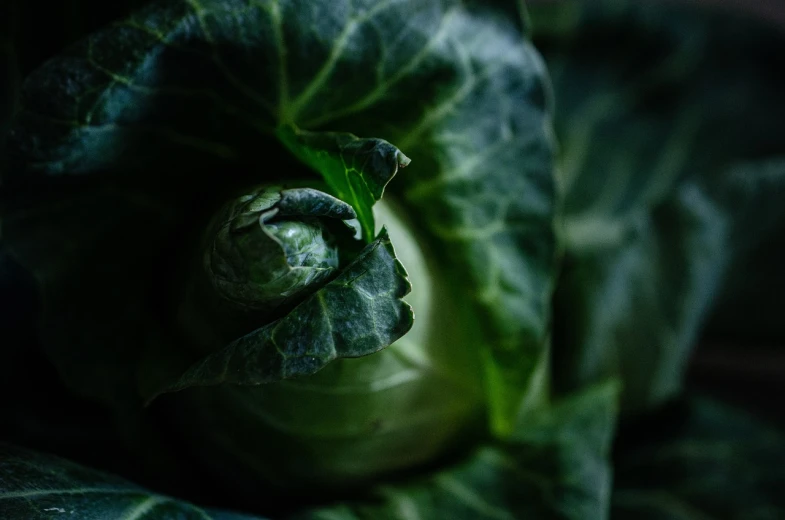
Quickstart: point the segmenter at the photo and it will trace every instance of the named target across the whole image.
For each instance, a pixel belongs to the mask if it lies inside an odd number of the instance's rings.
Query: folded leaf
[[[372,208],[375,202],[381,199],[385,187],[397,172],[399,167],[403,168],[410,163],[410,159],[390,143],[380,139],[362,139],[348,133],[320,132],[308,132],[285,127],[277,133],[281,139],[295,155],[320,173],[338,198],[349,202],[357,213],[357,217],[361,224],[364,238],[371,242],[375,228]]]
[[[342,271],[340,275],[296,307],[284,317],[242,337],[216,352],[195,363],[178,379],[148,397],[148,402],[160,393],[177,391],[190,387],[222,384],[258,385],[315,373],[335,358],[358,357],[372,354],[395,342],[411,328],[414,319],[411,307],[400,299],[412,289],[405,271],[396,258],[386,231],[382,230],[378,238],[366,247],[354,261]]]

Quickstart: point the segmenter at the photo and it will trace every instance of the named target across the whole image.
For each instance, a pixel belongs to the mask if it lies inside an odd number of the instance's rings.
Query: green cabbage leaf
[[[623,380],[623,409],[636,414],[678,396],[690,354],[722,290],[728,304],[749,305],[755,299],[734,300],[732,286],[761,287],[750,283],[741,259],[752,243],[774,239],[781,228],[771,210],[766,212],[763,193],[774,199],[784,186],[772,176],[773,166],[785,156],[785,106],[781,56],[773,51],[785,45],[785,36],[776,27],[721,11],[676,4],[605,0],[597,2],[540,2],[530,8],[537,46],[543,53],[552,76],[557,103],[555,125],[561,147],[557,175],[563,201],[558,219],[565,257],[554,302],[554,386],[566,391],[613,376]],[[739,314],[727,319],[725,331],[746,322]],[[776,310],[776,288],[768,299]]]

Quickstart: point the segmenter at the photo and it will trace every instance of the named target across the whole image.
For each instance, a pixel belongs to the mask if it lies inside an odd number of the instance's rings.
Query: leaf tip
[[[399,150],[397,150],[396,155],[396,159],[398,166],[398,168],[404,168],[410,164],[411,163],[411,159],[402,152]]]

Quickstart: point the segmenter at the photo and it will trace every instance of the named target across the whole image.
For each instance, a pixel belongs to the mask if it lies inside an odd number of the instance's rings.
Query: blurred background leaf
[[[785,154],[785,55],[777,51],[785,46],[785,35],[776,26],[723,10],[699,9],[695,3],[606,0],[594,2],[554,1],[530,6],[536,41],[552,74],[556,103],[556,132],[562,148],[558,177],[563,191],[564,266],[555,301],[555,382],[562,392],[614,375],[622,377],[624,409],[638,413],[675,397],[680,391],[690,356],[722,287],[727,287],[717,312],[725,331],[710,327],[705,334],[744,336],[762,332],[742,314],[726,304],[745,306],[738,294],[756,292],[746,271],[753,249],[784,229],[775,212],[776,194],[784,188],[782,176],[771,172]],[[781,314],[783,293],[775,290],[766,309],[773,315]],[[738,194],[739,185],[745,185],[744,197]]]
[[[655,416],[632,431],[623,432],[625,441],[617,446],[615,456],[615,481],[611,519],[660,520],[712,519],[719,520],[773,520],[785,517],[785,440],[783,434],[746,413],[708,399],[691,397],[667,413]]]

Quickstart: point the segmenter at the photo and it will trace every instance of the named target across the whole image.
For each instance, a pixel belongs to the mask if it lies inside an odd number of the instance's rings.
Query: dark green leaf
[[[549,88],[541,58],[513,27],[496,18],[493,25],[456,14],[441,19],[451,29],[456,43],[450,45],[459,56],[456,81],[446,89],[436,106],[426,106],[424,117],[412,130],[392,133],[389,138],[413,157],[413,165],[400,172],[388,189],[421,224],[426,240],[434,245],[434,262],[447,280],[464,280],[462,292],[484,324],[480,348],[485,360],[486,384],[492,427],[498,434],[510,434],[516,414],[540,403],[546,393],[543,371],[549,355],[548,330],[551,295],[556,262],[553,223],[555,189],[551,173],[554,147],[550,124]],[[363,123],[372,127],[373,119]]]
[[[295,126],[305,132],[333,131],[385,138],[415,159],[385,190],[410,216],[423,240],[433,245],[434,261],[445,279],[459,281],[455,299],[481,317],[489,396],[495,431],[509,433],[517,411],[542,399],[555,254],[551,137],[546,72],[538,55],[512,22],[475,13],[457,0],[417,1],[207,1],[161,0],[85,40],[36,71],[26,80],[12,146],[16,163],[4,232],[22,263],[37,275],[45,291],[43,342],[71,387],[110,402],[132,387],[140,351],[170,349],[171,294],[208,214],[236,192],[266,182],[282,184],[317,177],[279,141],[281,129]],[[369,193],[381,194],[385,179],[369,182]]]
[[[649,212],[630,217],[623,222],[591,222],[587,219],[573,224],[569,232],[575,234],[567,239],[569,247],[556,296],[557,330],[556,335],[558,346],[555,379],[563,388],[579,387],[592,381],[617,375],[624,376],[624,404],[631,410],[660,402],[678,393],[692,344],[722,274],[726,259],[724,252],[728,249],[726,217],[699,188],[687,183],[672,195],[673,199],[658,205]]]
[[[151,492],[120,478],[80,466],[64,459],[0,443],[0,516],[5,519],[44,520],[70,518],[88,520],[263,520],[259,517],[230,512],[207,510],[186,502]]]
[[[313,520],[406,520],[411,518],[434,519],[510,520],[523,519],[559,519],[580,520],[605,518],[608,514],[611,480],[608,455],[615,428],[617,405],[617,386],[606,384],[588,390],[530,418],[530,422],[519,426],[510,441],[491,447],[483,447],[462,464],[407,484],[383,486],[376,491],[376,503],[348,504],[307,514],[302,517]]]
[[[735,250],[722,291],[708,323],[706,335],[716,342],[728,343],[735,342],[741,345],[759,344],[766,347],[785,344],[785,322],[782,318],[785,307],[785,207],[785,155],[771,159],[742,163],[730,168],[714,188],[725,212],[732,217],[731,239]]]
[[[7,21],[11,29],[9,36],[13,33],[20,72],[24,77],[44,62],[81,38],[119,17],[127,15],[130,11],[143,5],[150,0],[119,0],[111,2],[105,2],[101,0],[63,0],[49,5],[45,17],[41,16],[40,4],[18,0],[5,0],[2,5],[10,8],[14,16],[4,19],[0,24]]]
[[[627,447],[620,452],[616,462],[612,518],[620,520],[630,519],[641,520],[773,520],[785,517],[785,498],[782,492],[785,487],[785,435],[739,411],[711,401],[693,398],[673,421],[673,425],[653,425],[651,431],[664,432],[654,437],[645,433],[627,441]]]
[[[337,278],[315,293],[284,317],[241,338],[192,365],[182,376],[162,389],[155,388],[147,396],[148,402],[161,393],[176,391],[191,387],[228,383],[246,385],[257,385],[315,373],[335,358],[359,357],[375,353],[391,344],[406,333],[412,327],[413,317],[411,307],[400,299],[411,290],[405,271],[396,258],[386,231],[382,230],[378,238],[364,249],[353,263],[346,267]]]
[[[562,223],[565,251],[565,268],[557,294],[555,329],[557,385],[566,391],[617,374],[624,380],[624,406],[632,410],[664,401],[678,392],[691,347],[704,322],[725,270],[740,247],[731,237],[732,214],[726,210],[715,188],[727,171],[740,161],[763,160],[785,152],[785,104],[781,94],[785,89],[785,58],[774,50],[785,46],[785,37],[771,27],[722,13],[672,3],[607,0],[595,2],[555,2],[531,7],[537,38],[552,72],[558,104],[557,131],[563,149],[558,176],[564,195]],[[752,236],[760,232],[757,228],[746,230]]]

